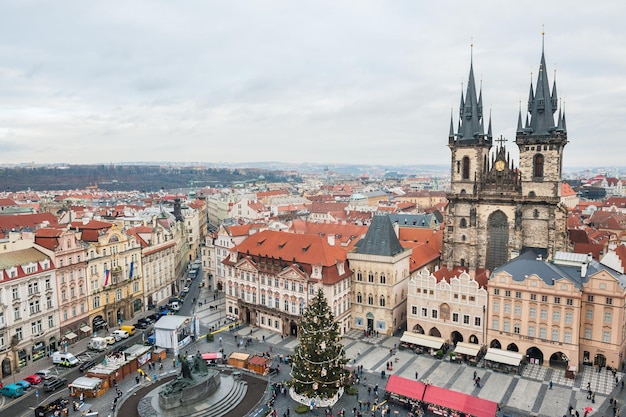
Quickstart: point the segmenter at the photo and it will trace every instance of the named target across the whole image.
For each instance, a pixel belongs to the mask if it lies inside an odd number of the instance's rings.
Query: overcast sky
[[[475,77],[482,84],[485,114],[491,111],[494,136],[503,135],[513,145],[520,101],[525,110],[532,72],[534,85],[541,55],[543,24],[545,28],[545,50],[550,84],[556,69],[557,89],[566,112],[569,143],[565,149],[565,167],[623,165],[626,148],[626,4],[623,0],[583,1],[354,1],[156,1],[59,1],[3,0],[0,6],[0,163],[88,163],[138,161],[180,161],[235,162],[268,161],[335,163],[449,164],[450,152],[447,146],[451,109],[456,126],[461,89],[467,84],[472,42]]]

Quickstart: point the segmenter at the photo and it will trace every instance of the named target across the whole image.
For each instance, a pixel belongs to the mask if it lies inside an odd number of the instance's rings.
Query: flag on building
[[[107,269],[105,272],[103,288],[107,286],[109,282],[110,270]]]
[[[131,261],[130,265],[129,278],[132,278],[133,277],[134,267],[134,261]]]

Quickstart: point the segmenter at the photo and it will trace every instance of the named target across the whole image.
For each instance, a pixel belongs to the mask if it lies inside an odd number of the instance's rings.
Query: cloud
[[[0,7],[4,23],[0,28],[0,141],[20,143],[0,155],[0,163],[27,161],[43,162],[203,161],[274,161],[330,163],[447,164],[450,156],[446,145],[451,109],[456,118],[462,86],[466,81],[472,55],[477,79],[482,82],[485,113],[491,113],[495,136],[504,135],[512,148],[518,111],[525,108],[531,74],[537,74],[542,45],[541,30],[545,24],[545,48],[550,80],[556,75],[558,91],[566,112],[570,142],[565,151],[565,165],[621,165],[619,134],[626,109],[626,35],[621,26],[626,7],[621,1],[550,3],[533,1],[511,4],[489,1],[398,2],[352,1],[252,2],[146,1],[118,4],[103,1],[50,3],[32,0],[3,2]]]

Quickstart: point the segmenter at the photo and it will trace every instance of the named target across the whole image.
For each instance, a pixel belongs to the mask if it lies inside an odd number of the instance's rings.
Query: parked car
[[[0,394],[1,394],[8,397],[15,398],[20,396],[24,394],[24,389],[20,386],[16,384],[8,384],[0,389]]]
[[[110,334],[118,341],[123,339],[127,339],[129,337],[129,333],[127,331],[123,330],[115,330]]]
[[[67,386],[67,379],[65,378],[53,378],[55,379],[50,379],[44,382],[44,391],[47,392],[51,392],[56,390],[64,386]]]
[[[99,330],[105,327],[106,327],[106,323],[103,319],[98,317],[99,318],[94,319],[94,321],[92,322],[94,330]]]
[[[115,344],[116,340],[114,336],[108,335],[109,336],[105,336],[104,338],[107,342],[108,345],[112,345]]]
[[[54,376],[51,370],[49,369],[43,369],[36,372],[35,375],[38,375],[42,380],[46,380],[51,378]]]
[[[149,326],[148,325],[144,319],[138,319],[134,326],[139,329],[145,329]]]
[[[93,360],[89,360],[91,361],[83,362],[78,368],[80,372],[83,372],[96,365],[97,363],[97,362]]]
[[[20,386],[25,390],[29,389],[31,386],[31,385],[28,381],[24,380],[19,380],[21,381],[17,381],[15,384]]]
[[[42,379],[39,375],[35,374],[23,378],[32,385],[36,385],[40,383],[42,380]]]

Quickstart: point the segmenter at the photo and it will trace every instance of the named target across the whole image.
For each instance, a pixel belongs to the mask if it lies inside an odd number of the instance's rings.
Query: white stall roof
[[[517,352],[502,350],[501,349],[489,348],[486,355],[484,359],[490,361],[501,363],[514,366],[519,366],[521,362],[522,358],[522,354]]]
[[[480,345],[470,343],[458,342],[457,341],[456,347],[454,350],[455,353],[468,355],[471,356],[477,356],[480,350]]]
[[[171,315],[165,315],[156,322],[154,326],[155,329],[164,330],[175,330],[179,328],[184,325],[186,321],[191,322],[192,317],[187,316]]]
[[[403,335],[400,340],[407,343],[414,344],[420,346],[437,349],[441,348],[445,341],[445,339],[437,337],[416,333],[405,331]]]

